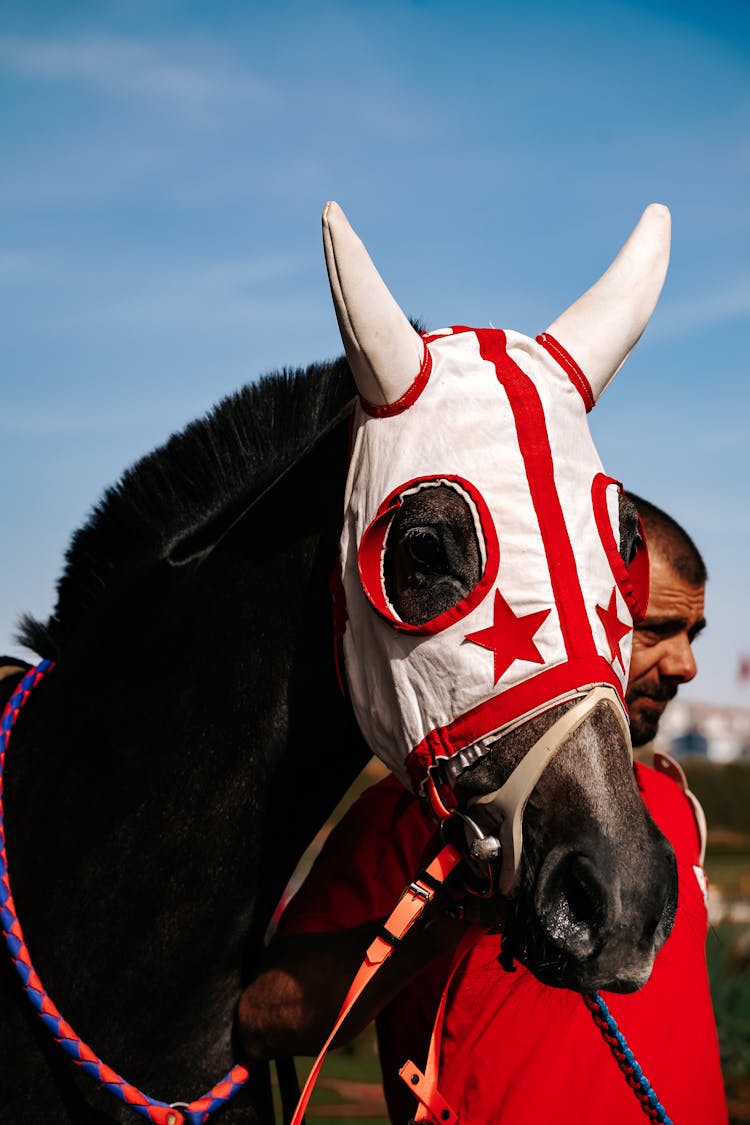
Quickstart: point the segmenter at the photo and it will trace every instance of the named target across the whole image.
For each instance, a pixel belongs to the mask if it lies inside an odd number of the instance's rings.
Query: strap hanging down
[[[443,1028],[448,996],[457,972],[484,931],[473,926],[464,935],[454,955],[434,1023],[424,1074],[410,1059],[400,1068],[399,1075],[419,1102],[413,1121],[417,1125],[426,1121],[438,1125],[456,1125],[457,1115],[438,1091],[437,1086]]]
[[[303,1088],[291,1125],[300,1125],[324,1060],[332,1042],[349,1013],[366,987],[392,953],[395,945],[402,940],[448,877],[463,858],[460,852],[452,845],[445,845],[424,871],[406,887],[398,903],[382,929],[372,942],[345,998],[333,1028],[314,1063]]]

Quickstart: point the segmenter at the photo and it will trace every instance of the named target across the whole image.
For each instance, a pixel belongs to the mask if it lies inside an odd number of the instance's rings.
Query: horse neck
[[[367,757],[350,713],[339,696],[334,672],[328,579],[335,557],[344,459],[332,486],[329,469],[342,448],[333,438],[231,529],[218,546],[197,564],[160,568],[149,577],[129,615],[124,612],[92,657],[74,650],[60,661],[20,730],[23,762],[8,790],[9,841],[14,839],[16,899],[42,975],[49,977],[68,1020],[89,1022],[105,1053],[132,1059],[134,1081],[149,1082],[149,1043],[162,1059],[164,1042],[181,1044],[176,1067],[187,1065],[184,1045],[193,1040],[196,1013],[213,1047],[204,1042],[202,1067],[214,1068],[217,1041],[228,1055],[232,1009],[248,962],[253,960],[270,914],[298,857]],[[71,981],[70,958],[86,950],[87,970]],[[117,949],[121,972],[99,974]]]

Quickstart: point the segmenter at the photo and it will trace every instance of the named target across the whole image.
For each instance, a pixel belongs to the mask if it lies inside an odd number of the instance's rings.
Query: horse
[[[547,537],[544,583],[532,551],[521,551],[525,602],[510,604],[513,582],[495,583],[511,567],[513,530],[557,517],[559,479],[540,482],[544,496],[514,506],[497,542],[498,515],[481,489],[444,460],[452,448],[441,427],[420,426],[419,414],[444,368],[493,364],[498,341],[520,372],[543,357],[584,427],[585,413],[644,329],[663,283],[669,241],[664,208],[649,208],[610,271],[551,327],[544,345],[492,330],[421,333],[400,312],[340,209],[329,203],[324,214],[325,257],[346,357],[268,376],[228,398],[124,473],[72,539],[49,621],[23,620],[19,638],[51,665],[18,709],[5,755],[3,798],[9,886],[33,967],[65,1021],[117,1073],[175,1110],[152,1110],[152,1121],[206,1120],[184,1106],[239,1061],[233,1025],[236,1000],[261,956],[268,921],[302,852],[373,751],[466,832],[467,863],[489,878],[510,941],[541,977],[571,988],[637,987],[647,976],[674,914],[675,880],[672,851],[643,808],[632,777],[622,699],[640,548],[636,516],[576,430],[574,456],[585,468],[564,478],[566,519],[575,506],[587,516],[571,538],[597,539],[587,564],[594,575],[590,659],[575,668],[572,613],[562,605],[573,571],[556,574]],[[137,1122],[139,1113],[66,1058],[30,1005],[9,957],[0,968],[0,1122]],[[495,447],[497,436],[473,417],[457,437],[480,457],[475,470],[512,496],[520,483]],[[270,1089],[259,1070],[215,1116],[226,1123],[270,1120]],[[496,801],[525,765],[528,774],[510,806]],[[4,703],[21,682],[20,670],[0,682]],[[410,474],[401,464],[413,441],[421,451]],[[501,860],[493,879],[492,841]]]

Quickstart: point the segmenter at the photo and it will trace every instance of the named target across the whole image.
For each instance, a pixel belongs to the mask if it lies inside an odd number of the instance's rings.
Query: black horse
[[[39,975],[63,1015],[99,1055],[140,1088],[168,1102],[196,1098],[230,1067],[232,1011],[248,967],[256,961],[271,913],[300,854],[370,755],[337,685],[329,589],[343,506],[348,412],[355,389],[344,361],[271,378],[244,390],[129,471],[71,542],[55,615],[45,626],[27,620],[22,637],[31,648],[59,662],[19,718],[7,757],[5,795],[9,869],[19,916]],[[34,1014],[7,957],[1,957],[0,1120],[10,1123],[138,1120],[71,1067]],[[251,1096],[242,1093],[221,1119],[247,1121]],[[0,683],[4,702],[19,675]]]
[[[53,1000],[77,1033],[130,1082],[167,1103],[192,1100],[213,1084],[238,1058],[232,1030],[237,996],[257,964],[271,914],[299,856],[370,755],[340,684],[330,587],[341,531],[354,383],[344,359],[270,377],[237,394],[129,470],[72,540],[54,614],[46,624],[26,619],[21,640],[56,665],[20,714],[6,758],[4,791],[8,860],[15,901],[35,967]],[[565,924],[572,936],[556,946],[558,981],[584,987],[604,943],[601,875],[597,884],[574,863],[570,874],[545,871],[544,885],[555,900],[546,904],[536,878],[551,842],[567,844],[596,820],[615,866],[628,867],[645,923],[621,931],[648,966],[670,927],[670,853],[640,805],[620,730],[605,707],[572,740],[581,756],[564,749],[540,783],[524,824],[523,885],[511,915],[537,932],[523,944],[532,963],[549,965],[555,929]],[[8,958],[1,958],[0,1121],[9,1125],[139,1121],[138,1117],[70,1064],[32,1011]],[[462,783],[469,796],[494,789],[560,709],[525,726],[475,767]],[[268,1087],[252,1078],[246,1088],[215,1118],[224,1122],[268,1120]],[[0,681],[3,702],[21,676]],[[442,522],[456,541],[449,510]]]

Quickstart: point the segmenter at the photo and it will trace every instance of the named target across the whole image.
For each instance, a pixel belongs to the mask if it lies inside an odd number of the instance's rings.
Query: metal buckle
[[[406,891],[411,891],[412,894],[422,899],[423,901],[428,902],[432,896],[432,892],[422,886],[416,882],[412,882],[407,885]]]

